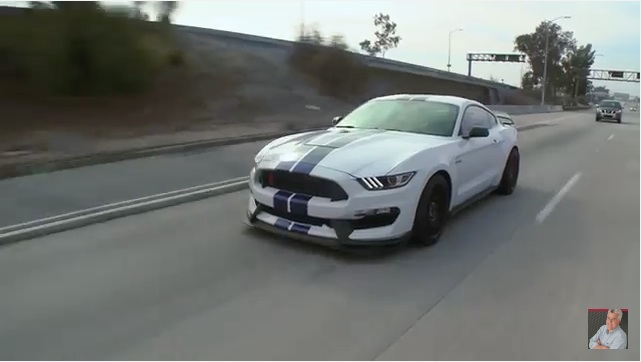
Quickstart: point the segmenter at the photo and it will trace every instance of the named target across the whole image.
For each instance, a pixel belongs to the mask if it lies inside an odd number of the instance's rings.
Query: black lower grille
[[[310,196],[316,196],[330,199],[334,201],[348,200],[348,196],[341,186],[333,181],[305,174],[278,170],[262,170],[259,175],[259,183],[264,187],[268,186],[298,194],[302,194]]]
[[[346,219],[328,219],[315,217],[307,215],[296,214],[277,210],[266,205],[258,203],[262,210],[274,216],[280,217],[294,222],[321,227],[325,225],[333,228],[333,222],[340,222],[347,223],[352,230],[361,230],[387,226],[393,224],[397,219],[400,213],[398,209],[394,208],[392,212],[393,213],[366,216],[362,218],[350,220]]]
[[[266,205],[260,203],[261,209],[270,214],[275,216],[284,218],[294,222],[321,227],[324,225],[329,225],[329,220],[305,215],[295,214],[277,210]]]

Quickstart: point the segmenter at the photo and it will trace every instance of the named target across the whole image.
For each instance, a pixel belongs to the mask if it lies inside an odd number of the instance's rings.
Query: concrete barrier
[[[562,112],[564,107],[560,106],[552,106],[544,105],[546,106],[534,105],[511,106],[509,105],[488,105],[487,107],[494,111],[505,112],[512,115],[521,115],[528,114],[541,113]]]

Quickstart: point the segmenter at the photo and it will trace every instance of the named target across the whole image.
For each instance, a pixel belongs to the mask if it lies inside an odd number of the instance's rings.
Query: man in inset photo
[[[589,349],[626,349],[627,345],[627,335],[619,325],[623,317],[623,313],[621,309],[608,309],[605,325],[601,326],[593,337],[589,341]]]

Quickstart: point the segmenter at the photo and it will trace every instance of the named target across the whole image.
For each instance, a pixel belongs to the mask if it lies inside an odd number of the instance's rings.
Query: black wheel
[[[509,195],[513,193],[517,183],[518,179],[520,164],[520,155],[517,149],[513,148],[508,157],[503,173],[501,181],[497,190],[498,193],[504,195]]]
[[[596,122],[599,122],[600,120],[600,118],[598,117],[596,117]]]
[[[622,119],[617,119],[617,123],[621,123],[622,121]]]
[[[429,246],[437,243],[446,225],[449,214],[450,192],[450,188],[445,178],[441,175],[437,174],[431,178],[423,190],[416,213],[412,233],[412,241],[416,244],[423,246]]]

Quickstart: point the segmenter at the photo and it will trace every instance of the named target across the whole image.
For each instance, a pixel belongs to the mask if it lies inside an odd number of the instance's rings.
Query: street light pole
[[[586,81],[586,99],[588,99],[591,101],[593,101],[593,94],[591,94],[590,93],[589,98],[587,93],[588,87],[587,87],[588,85]],[[578,92],[578,82],[577,80],[577,85],[575,89],[575,93],[574,97],[575,99],[579,96],[577,96]],[[594,55],[595,59],[597,57],[604,57],[604,55],[599,53],[598,53]]]
[[[452,34],[456,32],[464,30],[462,28],[458,28],[453,30],[452,29],[449,33],[448,38],[448,54],[447,71],[450,72],[451,66],[451,46]]]
[[[305,0],[299,0],[300,9],[300,13],[301,31],[302,35],[305,35],[305,28],[306,30],[305,21],[306,21],[305,16]]]
[[[570,19],[572,16],[562,16],[553,19],[548,22],[546,21],[545,41],[544,62],[541,99],[541,106],[545,105],[545,96],[547,87],[547,70],[548,64],[549,42],[549,29],[552,24],[557,20],[562,19]]]

